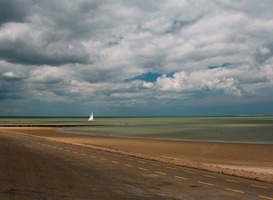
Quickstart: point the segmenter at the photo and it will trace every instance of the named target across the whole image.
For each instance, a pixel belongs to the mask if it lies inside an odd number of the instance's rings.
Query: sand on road
[[[177,165],[201,169],[213,172],[221,173],[273,183],[273,155],[272,157],[273,148],[273,144],[245,144],[225,143],[203,142],[192,142],[139,139],[122,138],[93,136],[74,134],[62,133],[53,128],[9,128],[5,130],[17,131],[64,142],[88,146],[92,148],[96,148],[107,151],[113,152],[149,159],[170,163]]]
[[[27,200],[31,199],[58,200],[64,200],[90,199],[103,200],[147,199],[147,200],[154,199],[165,200],[174,198],[161,196],[157,192],[151,191],[146,185],[134,185],[134,178],[126,177],[126,180],[123,179],[123,173],[113,174],[112,169],[106,166],[102,167],[100,163],[93,162],[87,159],[83,160],[78,158],[72,154],[68,155],[57,150],[56,151],[42,146],[37,145],[33,147],[33,143],[16,139],[0,134],[0,200]]]

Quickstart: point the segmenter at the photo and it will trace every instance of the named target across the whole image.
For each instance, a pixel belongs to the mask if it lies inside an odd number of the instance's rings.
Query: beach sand
[[[91,148],[128,155],[169,163],[180,166],[185,166],[213,172],[222,173],[247,178],[273,183],[273,155],[272,157],[273,148],[273,144],[245,144],[227,143],[205,142],[191,142],[147,139],[123,138],[94,136],[74,134],[60,132],[53,128],[4,128],[7,130],[34,135],[52,140],[57,140],[61,142],[71,143]]]

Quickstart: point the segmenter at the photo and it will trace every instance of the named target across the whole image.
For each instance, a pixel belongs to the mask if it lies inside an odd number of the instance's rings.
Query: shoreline
[[[74,134],[58,132],[57,128],[29,128],[5,128],[0,130],[17,131],[21,133],[33,135],[36,137],[68,143],[90,148],[137,157],[147,159],[173,164],[178,166],[182,166],[219,173],[227,174],[239,177],[258,180],[270,183],[273,183],[273,159],[272,155],[273,149],[273,144],[248,144],[226,143],[180,141],[141,139],[123,138]]]
[[[73,131],[65,130],[61,127],[60,127],[55,130],[58,132],[68,134],[83,135],[97,137],[119,138],[134,139],[152,140],[167,141],[171,141],[190,142],[209,143],[214,143],[233,144],[248,144],[269,145],[273,145],[273,142],[259,142],[245,141],[241,141],[215,140],[207,140],[189,139],[182,139],[164,138],[159,138],[153,137],[155,138],[149,137],[145,137],[127,136],[107,135],[91,134],[90,134],[83,132],[77,131]]]

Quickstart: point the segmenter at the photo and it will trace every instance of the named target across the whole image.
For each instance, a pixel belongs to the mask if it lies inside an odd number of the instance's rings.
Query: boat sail
[[[94,121],[94,119],[93,112],[92,112],[88,120],[89,121]]]

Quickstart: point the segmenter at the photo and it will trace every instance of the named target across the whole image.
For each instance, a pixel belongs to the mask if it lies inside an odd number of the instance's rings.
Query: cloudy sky
[[[152,0],[74,0],[0,0],[0,116],[10,115],[19,116],[35,115],[44,116],[85,116],[92,112],[99,116],[146,115],[230,115],[273,114],[273,4],[271,0],[258,1],[254,0],[214,0]]]

